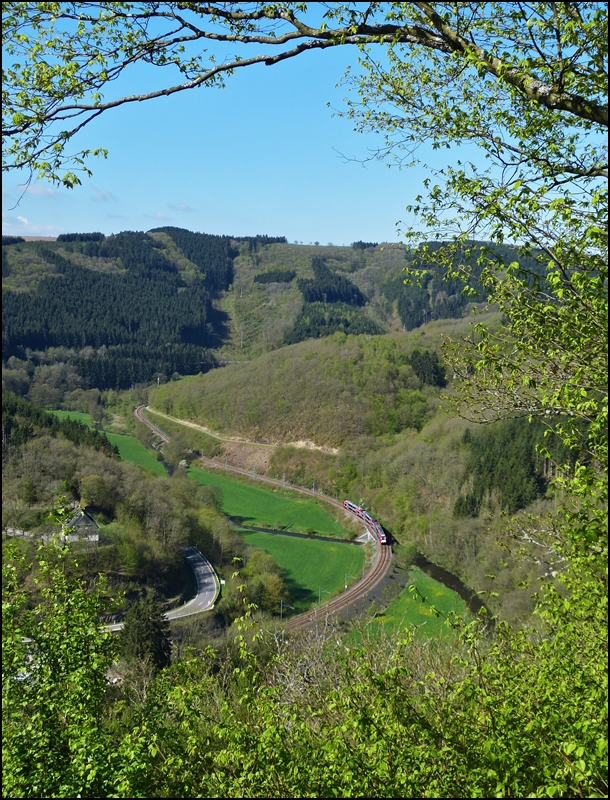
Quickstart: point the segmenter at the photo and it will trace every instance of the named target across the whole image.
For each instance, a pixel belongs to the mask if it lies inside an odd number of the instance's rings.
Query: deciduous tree
[[[42,602],[34,609],[28,608],[28,593],[23,583],[30,569],[12,548],[3,554],[3,600],[2,625],[3,793],[7,796],[99,796],[107,793],[110,768],[109,750],[100,726],[106,707],[106,673],[113,660],[115,649],[111,634],[104,632],[99,621],[102,594],[101,585],[91,591],[67,575],[63,561],[68,554],[55,540],[40,548],[37,559],[37,579],[41,587]]]

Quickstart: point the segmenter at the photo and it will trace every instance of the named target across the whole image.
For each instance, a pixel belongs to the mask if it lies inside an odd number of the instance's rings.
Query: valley
[[[3,377],[3,528],[28,532],[28,536],[4,536],[5,565],[27,591],[28,607],[14,616],[27,622],[27,639],[15,638],[17,649],[42,636],[32,621],[64,592],[46,587],[71,585],[70,607],[90,620],[79,632],[122,628],[102,676],[124,717],[105,721],[106,731],[131,724],[131,713],[150,715],[153,703],[167,704],[166,684],[205,691],[195,705],[210,710],[209,698],[219,698],[230,715],[263,708],[247,687],[278,698],[274,715],[286,707],[308,709],[300,724],[311,737],[311,704],[323,718],[364,690],[355,707],[369,711],[373,697],[385,716],[406,685],[414,685],[428,717],[456,688],[473,685],[472,706],[480,713],[479,667],[511,676],[551,642],[530,637],[545,625],[534,613],[540,597],[560,586],[562,562],[545,536],[525,534],[534,519],[559,530],[566,477],[586,458],[587,420],[571,424],[572,435],[517,413],[479,426],[476,406],[458,407],[460,394],[478,367],[456,368],[455,349],[469,342],[477,350],[482,329],[499,341],[505,336],[506,315],[480,302],[465,292],[458,282],[441,290],[433,267],[422,287],[402,284],[402,267],[418,265],[418,251],[374,245],[308,249],[259,236],[240,240],[171,229],[51,243],[12,242],[3,249],[6,283]],[[218,576],[220,590],[212,610],[183,616],[198,588],[184,555],[186,546],[202,554]],[[390,545],[361,542],[362,525],[340,508],[347,497],[381,522]],[[63,543],[54,537],[79,507],[87,508],[100,533]],[[549,688],[544,676],[536,669],[526,687]],[[59,608],[43,624],[69,628]],[[57,549],[47,561],[37,549],[40,540]],[[160,647],[155,667],[141,647]],[[67,290],[81,299],[68,309],[62,299]],[[456,722],[452,713],[442,716],[442,725]],[[265,711],[247,724],[256,728]]]
[[[608,798],[608,361],[607,2],[571,3],[3,3],[2,462],[3,590],[2,617],[2,790],[6,797],[277,798]]]
[[[474,451],[475,429],[445,413],[443,397],[452,397],[452,383],[440,356],[442,342],[468,336],[472,328],[471,311],[478,310],[476,320],[494,330],[500,325],[499,313],[461,297],[459,281],[448,287],[432,276],[423,289],[403,285],[404,265],[418,265],[418,252],[401,246],[358,242],[351,247],[291,245],[279,237],[217,237],[171,228],[106,237],[96,234],[73,234],[51,242],[14,242],[3,248],[6,358],[3,367],[4,387],[60,414],[102,424],[124,458],[163,478],[189,452],[294,485],[311,486],[330,497],[352,497],[383,520],[393,535],[397,560],[405,569],[418,551],[481,592],[488,586],[487,574],[495,574],[502,601],[491,600],[492,607],[512,620],[526,618],[532,607],[530,595],[518,589],[519,584],[536,582],[541,570],[507,556],[508,568],[499,569],[501,557],[495,543],[503,528],[501,510],[550,505],[547,463],[535,460],[535,440],[523,440],[523,465],[504,480],[483,483]],[[276,497],[263,514],[256,487],[229,490],[220,475],[190,466],[188,476],[224,495],[221,513],[255,524],[344,535],[303,506],[296,515]],[[161,462],[150,452],[150,434],[130,413],[141,400],[149,403],[148,419],[157,421],[170,437]],[[67,314],[48,302],[49,291],[62,283],[78,292],[80,304]],[[512,433],[505,459],[521,439]],[[146,304],[154,316],[142,316],[138,308]],[[111,297],[117,301],[111,311],[105,304]],[[74,346],[77,328],[83,346]]]

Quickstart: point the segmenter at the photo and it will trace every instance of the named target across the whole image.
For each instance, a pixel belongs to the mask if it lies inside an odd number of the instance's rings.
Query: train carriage
[[[348,500],[343,501],[344,508],[364,520],[367,525],[372,528],[381,544],[387,544],[387,536],[381,524],[368,514],[365,510]]]

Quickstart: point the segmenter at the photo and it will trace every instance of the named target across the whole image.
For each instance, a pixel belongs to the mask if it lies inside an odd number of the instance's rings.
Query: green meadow
[[[81,422],[91,428],[93,427],[93,419],[89,414],[80,412],[60,410],[53,410],[49,413],[52,413],[61,419],[66,419],[66,418]]]
[[[248,545],[267,551],[282,568],[282,577],[290,591],[295,611],[302,611],[317,603],[320,596],[323,603],[328,600],[329,596],[343,590],[346,578],[348,585],[361,576],[365,557],[364,549],[360,546],[309,539],[304,539],[260,532],[253,532],[242,529],[239,531]]]
[[[111,443],[118,447],[121,459],[130,461],[140,466],[147,471],[150,471],[161,476],[166,474],[163,464],[157,461],[153,453],[149,450],[135,437],[124,435],[111,433],[103,431]],[[93,427],[93,420],[89,414],[79,412],[55,410],[51,412],[62,419],[69,418],[84,423],[89,427]]]
[[[395,601],[391,603],[368,624],[368,631],[374,635],[376,629],[392,633],[396,631],[415,628],[417,637],[431,638],[441,634],[450,633],[451,629],[445,624],[442,616],[437,616],[431,606],[435,607],[445,615],[451,612],[463,617],[469,616],[467,606],[457,593],[435,580],[417,568],[411,568],[409,572],[409,584]],[[409,592],[409,586],[415,586],[428,602],[423,602],[417,593]]]
[[[228,479],[222,475],[197,468],[189,468],[188,475],[204,485],[213,485],[219,487],[223,494],[223,512],[235,521],[241,524],[301,532],[313,531],[319,534],[341,538],[347,538],[348,532],[326,512],[312,500],[302,499],[297,494],[282,490],[276,492],[256,487],[237,481]]]

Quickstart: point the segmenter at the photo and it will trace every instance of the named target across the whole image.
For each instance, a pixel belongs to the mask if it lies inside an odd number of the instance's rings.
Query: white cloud
[[[145,214],[144,216],[148,218],[154,219],[160,221],[165,221],[173,219],[162,212],[158,211],[157,211],[153,214]]]
[[[94,185],[91,186],[96,194],[97,195],[91,199],[95,202],[102,202],[115,201],[116,199],[114,195],[109,191],[98,187]]]
[[[17,220],[19,220],[22,224],[27,225],[29,225],[30,224],[26,217],[25,218],[21,216],[17,216]]]
[[[37,196],[56,196],[57,192],[53,189],[49,187],[44,186],[37,184],[31,184],[25,189],[26,193]]]
[[[187,205],[183,203],[180,203],[176,204],[168,204],[168,207],[173,210],[183,212],[192,212],[193,210],[192,208]]]

